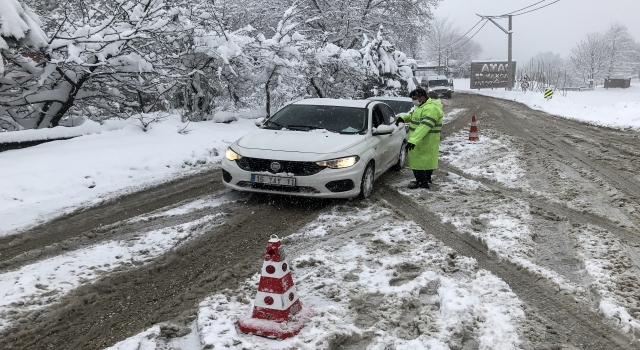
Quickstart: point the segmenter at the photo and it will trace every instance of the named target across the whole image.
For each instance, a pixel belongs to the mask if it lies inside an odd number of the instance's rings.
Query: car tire
[[[373,162],[369,162],[364,171],[363,174],[360,186],[360,192],[358,198],[362,199],[366,199],[370,197],[373,191],[374,182],[375,176],[375,167]]]
[[[406,142],[402,143],[397,162],[391,169],[395,171],[399,171],[403,169],[406,163],[407,152],[406,149]]]

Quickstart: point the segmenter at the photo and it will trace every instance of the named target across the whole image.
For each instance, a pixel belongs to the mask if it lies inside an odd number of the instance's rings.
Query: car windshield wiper
[[[311,125],[287,125],[286,128],[291,129],[302,129],[306,131],[317,129],[322,129],[333,132],[338,132],[334,130],[327,129],[324,127],[315,126]]]
[[[283,128],[283,126],[273,121],[267,120],[267,124],[268,123],[272,124],[281,129]]]

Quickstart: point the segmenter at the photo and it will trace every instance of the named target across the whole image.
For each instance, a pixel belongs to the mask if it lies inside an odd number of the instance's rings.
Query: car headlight
[[[348,157],[316,162],[317,165],[334,169],[348,168],[354,165],[358,162],[359,158],[358,156],[352,156]]]
[[[229,147],[226,151],[226,158],[231,161],[235,161],[244,158],[230,148]]]

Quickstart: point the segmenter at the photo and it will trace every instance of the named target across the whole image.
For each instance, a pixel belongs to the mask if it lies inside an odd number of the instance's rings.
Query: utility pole
[[[481,18],[489,20],[493,23],[506,34],[508,35],[508,67],[507,71],[508,81],[508,85],[507,89],[512,91],[514,84],[513,70],[512,51],[512,15],[508,15],[509,23],[508,30],[505,29],[497,23],[494,19],[499,17],[504,18],[504,16],[484,16],[477,14]]]
[[[508,29],[508,81],[509,87],[508,85],[508,90],[512,90],[514,85],[514,81],[512,65],[512,33],[513,35],[512,27],[512,15],[507,16],[509,20]]]

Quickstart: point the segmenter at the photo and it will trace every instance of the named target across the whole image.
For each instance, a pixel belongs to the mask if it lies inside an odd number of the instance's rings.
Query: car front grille
[[[263,159],[257,158],[244,157],[236,161],[237,165],[242,169],[246,171],[259,172],[269,172],[274,174],[279,173],[290,173],[296,176],[308,176],[316,174],[325,168],[325,167],[320,166],[313,162],[282,161],[278,160]],[[272,168],[272,163],[275,162],[279,164],[280,168],[275,172]]]

